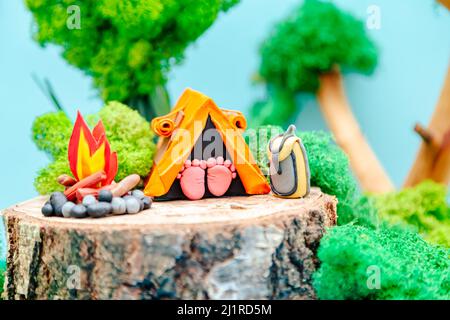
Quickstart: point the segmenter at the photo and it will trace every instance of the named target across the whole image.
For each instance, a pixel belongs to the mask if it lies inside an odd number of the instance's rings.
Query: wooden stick
[[[113,196],[118,197],[122,196],[137,186],[140,181],[140,176],[136,174],[133,174],[126,177],[116,184],[113,189],[111,189],[112,194],[113,192]]]
[[[77,183],[77,180],[70,176],[66,174],[62,174],[57,178],[57,182],[62,185],[66,187],[68,187],[72,186]]]
[[[88,195],[92,195],[96,197],[98,197],[99,192],[102,190],[112,190],[116,186],[112,184],[110,185],[108,185],[101,188],[79,188],[76,192],[76,196],[77,200],[79,203],[82,202],[83,198]]]
[[[76,195],[76,191],[81,188],[93,187],[97,185],[101,182],[106,179],[106,175],[104,171],[99,171],[79,181],[75,184],[67,189],[64,193],[69,201],[75,199]]]
[[[422,139],[424,143],[434,150],[438,151],[441,147],[442,142],[432,131],[427,128],[423,127],[421,124],[417,123],[414,128],[414,130]]]

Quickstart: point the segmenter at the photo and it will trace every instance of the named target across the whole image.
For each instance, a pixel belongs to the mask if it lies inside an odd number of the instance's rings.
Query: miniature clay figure
[[[240,112],[220,109],[213,100],[199,92],[190,89],[186,89],[171,112],[164,116],[156,118],[152,121],[152,130],[160,136],[152,170],[144,191],[146,195],[155,197],[155,200],[165,200],[186,199],[195,200],[212,197],[266,194],[270,192],[270,187],[251,154],[248,146],[242,136],[242,132],[246,127],[246,119]]]
[[[268,148],[268,156],[270,163],[270,182],[273,193],[277,196],[287,198],[299,198],[308,195],[310,190],[310,174],[308,160],[306,152],[300,138],[295,135],[295,126],[291,125],[286,132],[271,139]]]

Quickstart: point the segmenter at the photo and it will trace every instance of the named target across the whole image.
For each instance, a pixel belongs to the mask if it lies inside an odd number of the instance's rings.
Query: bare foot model
[[[220,196],[224,195],[227,191],[232,181],[236,176],[235,167],[230,160],[226,160],[222,157],[217,157],[217,159],[211,158],[206,161],[207,171],[207,182],[208,188],[211,193],[216,196]]]
[[[206,161],[194,159],[193,161],[187,160],[181,170],[177,177],[180,181],[181,188],[183,193],[188,199],[193,200],[199,200],[204,196],[205,192],[205,181],[204,183],[206,165]]]

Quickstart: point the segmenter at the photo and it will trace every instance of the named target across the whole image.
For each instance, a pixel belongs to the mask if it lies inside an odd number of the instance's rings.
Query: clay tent
[[[155,133],[160,136],[152,170],[146,183],[145,194],[152,196],[157,200],[163,200],[186,199],[179,177],[187,160],[195,161],[221,157],[229,163],[231,162],[234,171],[233,179],[223,196],[229,196],[263,194],[269,193],[270,188],[265,178],[256,163],[242,135],[246,127],[246,121],[241,112],[219,109],[212,99],[203,94],[191,89],[186,89],[171,112],[164,116],[153,119],[151,126]],[[209,175],[205,174],[205,192],[203,198],[214,196],[208,188],[206,181]]]

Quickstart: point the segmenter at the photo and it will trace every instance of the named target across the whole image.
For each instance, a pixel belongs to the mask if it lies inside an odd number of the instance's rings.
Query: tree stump
[[[54,217],[46,218],[39,212],[47,197],[36,198],[5,210],[4,220],[7,231],[8,247],[4,299],[255,299],[315,299],[315,294],[312,285],[312,276],[318,265],[316,251],[326,228],[336,223],[336,199],[313,187],[310,195],[303,199],[279,199],[270,195],[213,199],[190,201],[156,202],[151,209],[135,215],[114,216],[98,219],[71,219]]]

